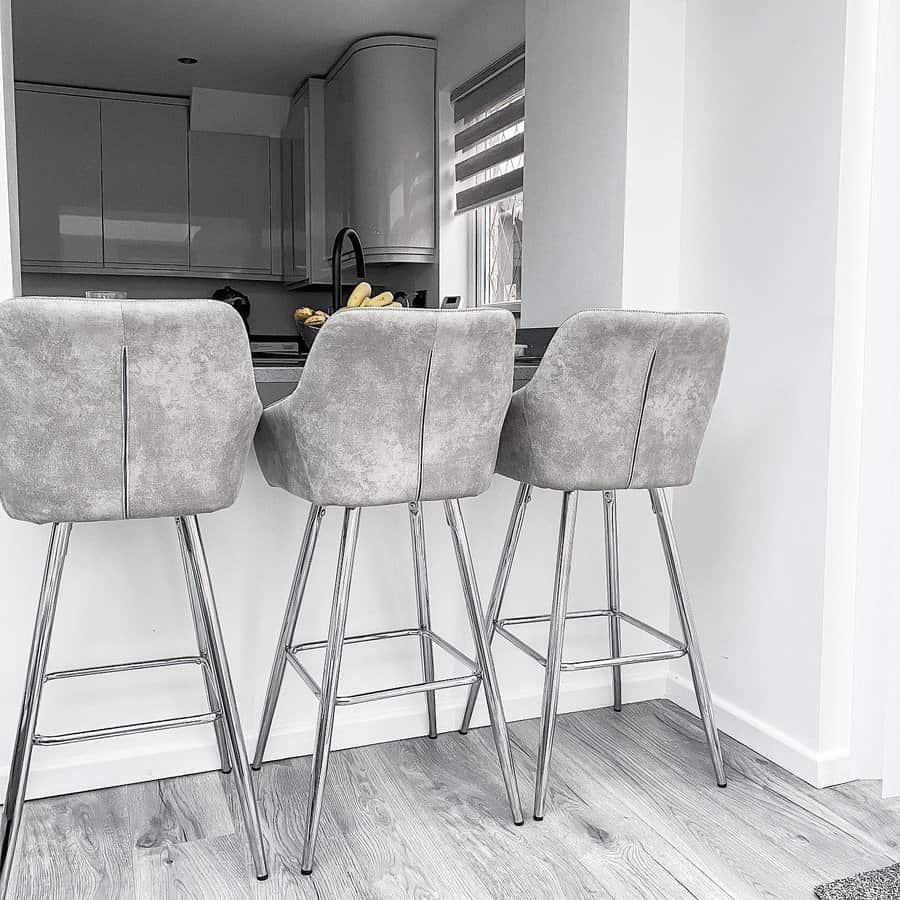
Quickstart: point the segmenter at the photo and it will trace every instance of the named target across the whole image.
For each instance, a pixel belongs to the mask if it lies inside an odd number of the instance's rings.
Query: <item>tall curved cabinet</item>
[[[435,161],[436,157],[435,86],[436,41],[430,39],[390,35],[363,39],[351,45],[326,76],[325,99],[326,194],[326,232],[332,236],[342,225],[352,225],[359,232],[368,263],[435,262]]]

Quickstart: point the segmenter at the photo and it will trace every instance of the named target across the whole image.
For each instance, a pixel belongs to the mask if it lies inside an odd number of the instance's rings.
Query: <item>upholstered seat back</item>
[[[256,439],[257,454],[266,480],[317,504],[353,507],[471,496],[484,492],[494,471],[500,429],[511,393],[515,331],[513,317],[507,311],[484,309],[457,311],[390,309],[349,309],[332,316],[317,337],[295,393],[264,411]]]
[[[261,405],[256,392],[246,332],[239,314],[225,304],[202,300],[116,301],[29,297],[0,301],[0,499],[9,516],[34,522],[73,522],[197,514],[224,508],[235,501]]]
[[[533,379],[513,396],[500,443],[498,472],[517,480],[557,490],[593,490],[673,486],[690,483],[719,384],[728,340],[728,320],[719,313],[667,313],[600,309],[581,312],[565,321],[554,336]]]

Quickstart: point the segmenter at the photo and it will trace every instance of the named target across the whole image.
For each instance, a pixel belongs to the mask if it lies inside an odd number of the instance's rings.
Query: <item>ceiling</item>
[[[362,36],[388,32],[434,36],[472,0],[186,0],[13,0],[13,30],[15,77],[19,80],[187,96],[193,86],[289,95],[308,74],[323,74],[352,40]],[[190,67],[176,63],[178,56],[198,57],[199,63]]]

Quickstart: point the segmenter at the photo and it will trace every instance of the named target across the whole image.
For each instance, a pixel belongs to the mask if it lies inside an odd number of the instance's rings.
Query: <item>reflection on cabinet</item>
[[[433,262],[435,254],[435,40],[395,36],[382,36],[354,42],[332,69],[326,78],[326,177],[327,231],[331,235],[343,225],[353,225],[359,232],[369,263],[408,262]]]
[[[191,132],[190,137],[190,268],[235,272],[273,272],[273,217],[276,213],[272,208],[273,190],[273,174],[279,164],[277,143],[264,136],[203,132]],[[280,221],[280,210],[277,210],[276,227]]]
[[[49,271],[67,262],[74,267],[101,264],[103,257],[101,213],[100,128],[100,102],[96,98],[39,92],[17,87],[16,94],[16,115],[21,251],[23,262],[44,265]]]
[[[329,284],[331,279],[327,256],[327,236],[330,232],[325,219],[325,112],[324,79],[310,77],[293,99],[282,142],[284,278],[286,283],[297,287],[313,284]]]
[[[282,270],[281,141],[257,136],[188,132],[188,99],[55,86],[18,83],[16,89],[22,271],[103,274],[140,274],[280,280]]]
[[[105,265],[148,266],[166,268],[187,268],[189,264],[188,228],[187,141],[187,108],[181,104],[102,99],[101,105],[104,259]]]

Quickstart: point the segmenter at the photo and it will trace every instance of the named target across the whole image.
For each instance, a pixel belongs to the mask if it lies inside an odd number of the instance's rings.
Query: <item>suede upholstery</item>
[[[356,507],[475,496],[486,489],[493,473],[501,424],[509,402],[513,371],[514,319],[507,311],[486,309],[454,311],[361,308],[338,312],[324,325],[313,346],[295,392],[264,411],[256,437],[256,453],[267,481],[318,505]]]
[[[513,394],[500,441],[497,472],[521,482],[557,490],[604,490],[676,486],[690,483],[719,384],[728,340],[728,319],[719,313],[668,313],[597,309],[580,312],[565,321],[554,336],[531,382]]]
[[[203,300],[119,301],[32,297],[0,302],[0,499],[10,517],[35,522],[76,522],[200,514],[227,507],[235,501],[261,406],[256,390],[246,332],[239,314],[225,304]]]

